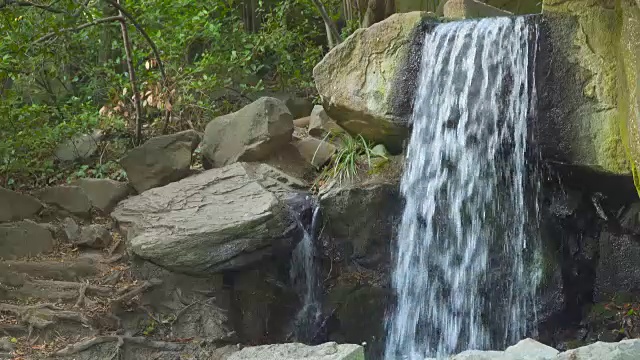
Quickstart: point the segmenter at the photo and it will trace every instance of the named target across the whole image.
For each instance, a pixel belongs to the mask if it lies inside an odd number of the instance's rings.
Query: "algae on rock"
[[[619,60],[621,56],[619,45],[621,41],[622,19],[615,2],[610,0],[586,0],[576,1],[544,0],[543,5],[543,12],[550,29],[549,40],[553,48],[551,65],[556,73],[545,85],[556,99],[552,110],[547,113],[552,117],[544,120],[552,130],[546,132],[546,139],[539,136],[544,148],[554,148],[557,155],[551,156],[552,160],[590,167],[605,173],[626,175],[630,173],[630,167],[623,140],[627,122],[624,117],[619,96],[621,83],[620,78]],[[556,63],[566,63],[560,66]]]
[[[431,16],[426,13],[417,12],[395,14],[385,20],[365,29],[359,29],[342,43],[332,49],[314,69],[313,73],[317,88],[327,114],[346,130],[355,134],[360,134],[368,140],[378,143],[383,143],[393,152],[399,152],[403,142],[408,135],[406,125],[412,111],[411,103],[403,100],[413,96],[419,59],[412,58],[412,49],[422,38],[418,34],[423,18]],[[406,70],[416,72],[412,75],[407,75]]]
[[[640,167],[640,4],[635,4],[630,1],[622,1],[621,6],[620,13],[622,17],[622,26],[620,44],[620,49],[621,54],[620,61],[620,80],[619,93],[621,118],[626,121],[622,130],[623,137],[628,153],[637,190],[640,194],[640,174],[637,172]]]

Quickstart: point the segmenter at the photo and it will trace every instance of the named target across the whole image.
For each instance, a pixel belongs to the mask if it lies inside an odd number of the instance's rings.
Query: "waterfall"
[[[318,275],[318,269],[315,263],[315,241],[316,237],[320,211],[320,207],[316,205],[313,209],[311,224],[306,228],[298,216],[297,218],[298,224],[303,231],[303,239],[298,243],[293,252],[290,274],[294,287],[301,296],[301,301],[302,305],[294,321],[294,336],[296,340],[308,343],[313,342],[315,336],[319,325],[321,314],[320,299],[320,285]]]
[[[505,17],[440,24],[425,36],[419,80],[412,119],[413,126],[401,188],[406,201],[395,250],[392,281],[397,303],[387,322],[385,360],[422,360],[427,356],[439,357],[467,349],[502,348],[521,339],[528,330],[527,319],[534,310],[533,299],[540,273],[534,263],[538,258],[538,239],[528,225],[532,217],[525,190],[528,182],[526,156],[527,120],[535,106],[535,85],[531,70],[537,26],[526,19]]]

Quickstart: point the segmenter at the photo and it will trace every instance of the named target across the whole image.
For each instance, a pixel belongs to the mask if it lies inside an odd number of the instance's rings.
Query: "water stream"
[[[519,16],[515,18],[496,18],[440,24],[425,36],[419,81],[412,119],[413,130],[408,148],[401,190],[406,202],[395,250],[392,281],[397,303],[387,323],[385,360],[422,360],[428,356],[440,358],[466,349],[504,348],[524,337],[530,327],[527,321],[534,309],[533,300],[540,273],[533,264],[538,257],[537,238],[529,225],[532,214],[527,198],[527,124],[535,97],[531,67],[532,57],[531,42],[535,41],[536,25]]]
[[[315,241],[317,234],[320,216],[320,207],[316,205],[313,209],[312,217],[310,225],[306,227],[297,216],[298,225],[303,231],[303,238],[297,245],[293,253],[290,274],[293,284],[298,293],[301,297],[301,308],[297,314],[294,321],[294,336],[296,340],[307,343],[312,343],[316,334],[321,318],[321,314],[320,293],[321,291],[318,274],[318,267],[315,263]]]

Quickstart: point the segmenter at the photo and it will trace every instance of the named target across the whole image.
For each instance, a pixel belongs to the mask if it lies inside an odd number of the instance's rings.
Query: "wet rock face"
[[[626,316],[628,311],[640,298],[640,263],[636,260],[640,254],[640,242],[638,238],[640,213],[640,202],[635,199],[634,189],[622,186],[602,186],[602,177],[593,175],[588,179],[582,177],[577,182],[549,183],[544,185],[541,220],[541,235],[548,247],[544,255],[545,272],[549,275],[541,286],[540,304],[553,304],[541,318],[539,340],[564,350],[596,341],[618,341],[636,333],[637,321],[634,316]],[[601,193],[592,190],[605,188],[609,192]],[[558,281],[557,272],[561,275]]]
[[[342,249],[341,253],[346,256],[345,260],[355,261],[365,266],[383,262],[389,262],[389,253],[396,225],[402,210],[402,200],[399,190],[399,179],[391,179],[387,182],[349,185],[333,189],[321,197],[321,203],[323,214],[326,224],[327,234],[335,245]]]
[[[594,298],[596,302],[613,298],[616,294],[627,294],[636,296],[640,296],[640,265],[638,265],[638,259],[640,259],[640,238],[637,236],[624,234],[618,235],[605,232],[600,236],[600,251],[598,264],[598,268],[595,281]]]

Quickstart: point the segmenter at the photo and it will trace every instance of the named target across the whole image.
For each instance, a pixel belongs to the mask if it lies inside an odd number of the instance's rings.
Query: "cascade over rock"
[[[407,136],[406,126],[411,112],[410,98],[414,92],[417,60],[413,56],[414,40],[421,38],[418,34],[424,31],[420,26],[424,18],[432,16],[421,12],[411,12],[392,15],[388,18],[365,29],[358,29],[342,43],[333,48],[314,69],[313,73],[317,88],[327,114],[346,130],[353,133],[361,134],[370,141],[384,143],[393,152],[399,152],[403,141]]]

